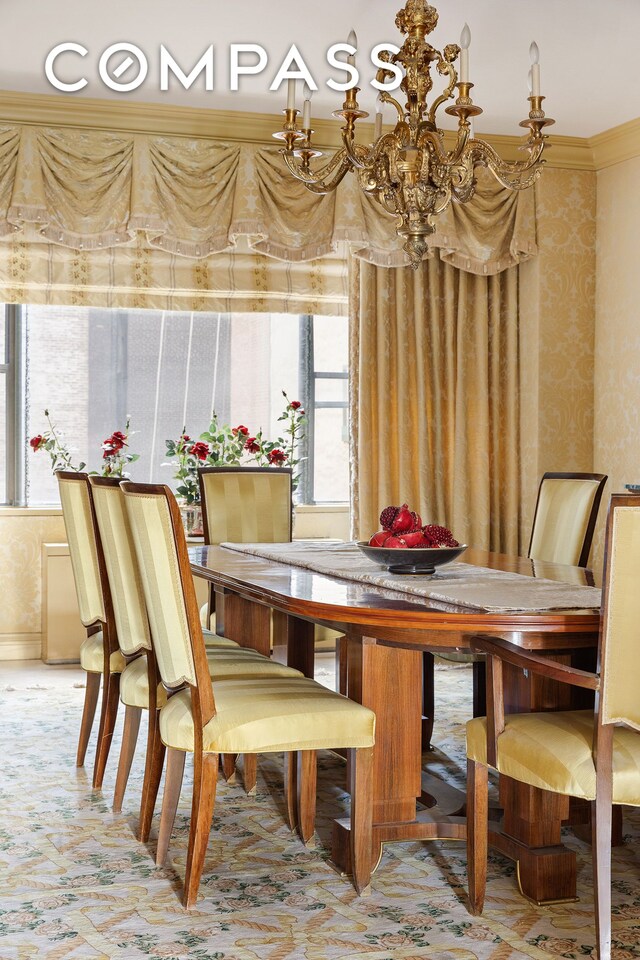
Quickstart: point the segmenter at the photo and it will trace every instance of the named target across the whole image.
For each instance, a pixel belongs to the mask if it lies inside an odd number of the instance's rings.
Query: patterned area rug
[[[316,850],[305,849],[283,823],[280,757],[261,758],[257,797],[247,797],[240,786],[221,784],[199,899],[195,911],[185,914],[178,899],[185,863],[189,808],[186,782],[166,869],[155,868],[150,850],[134,839],[141,782],[144,729],[121,815],[114,816],[110,808],[119,743],[115,741],[103,793],[91,793],[85,771],[75,771],[74,757],[83,693],[69,682],[68,689],[0,689],[0,734],[5,753],[0,788],[0,960],[96,960],[101,958],[175,960],[502,960],[510,958],[595,957],[589,848],[568,832],[566,842],[578,851],[578,903],[537,908],[518,895],[512,863],[494,855],[490,859],[487,904],[483,918],[471,918],[464,906],[466,871],[464,844],[449,842],[389,844],[373,880],[371,897],[358,899],[349,881],[340,877],[328,863],[330,820],[347,809],[343,764],[331,755],[321,755]],[[640,864],[637,857],[640,817],[633,811],[625,811],[625,846],[614,851],[614,957],[618,960],[640,957]],[[438,710],[435,738],[439,746],[427,759],[463,785],[463,731],[472,695],[469,669],[437,672]]]

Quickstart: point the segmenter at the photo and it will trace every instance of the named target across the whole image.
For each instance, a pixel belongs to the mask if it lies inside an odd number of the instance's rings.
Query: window
[[[347,364],[348,360],[348,320],[337,317],[302,317],[284,314],[213,314],[93,308],[88,307],[6,307],[0,350],[2,389],[0,413],[0,439],[7,451],[0,478],[6,502],[57,503],[58,495],[47,454],[28,453],[26,439],[47,429],[44,412],[47,408],[72,451],[74,464],[85,459],[90,470],[100,469],[102,441],[131,417],[130,449],[141,457],[129,470],[136,480],[172,483],[172,469],[166,464],[165,439],[178,438],[184,426],[193,438],[206,429],[214,409],[222,423],[246,424],[253,434],[260,428],[273,439],[282,431],[278,418],[285,404],[281,391],[302,402],[309,419],[297,498],[302,502],[345,502],[348,498]],[[26,390],[17,391],[21,376],[25,378]]]

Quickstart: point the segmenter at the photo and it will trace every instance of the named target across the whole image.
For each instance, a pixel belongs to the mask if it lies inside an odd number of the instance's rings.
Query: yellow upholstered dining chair
[[[480,637],[476,646],[489,656],[488,718],[476,718],[467,724],[468,788],[468,862],[470,905],[473,913],[482,912],[486,882],[487,834],[487,767],[530,786],[592,801],[593,862],[597,945],[599,960],[609,960],[611,953],[611,838],[612,804],[640,805],[640,659],[637,652],[640,627],[640,591],[637,584],[640,565],[640,496],[618,495],[611,497],[606,533],[603,598],[601,610],[597,674],[592,674],[550,661],[503,641]],[[595,710],[505,715],[502,692],[502,661],[554,680],[596,691]]]
[[[186,753],[194,754],[194,782],[183,902],[187,908],[195,904],[206,852],[214,805],[219,753],[254,754],[268,752],[300,753],[295,763],[287,764],[287,807],[295,807],[300,834],[306,843],[312,836],[315,813],[315,751],[322,748],[349,750],[352,806],[351,852],[356,890],[363,892],[369,884],[371,870],[372,772],[375,715],[368,709],[306,678],[222,680],[211,682],[179,509],[169,487],[123,483],[123,488],[144,590],[156,660],[163,683],[168,691],[168,702],[160,711],[160,735],[169,752],[158,847],[165,847],[174,823]],[[293,785],[296,768],[297,795],[294,804]]]
[[[275,543],[292,541],[292,468],[259,467],[202,467],[198,469],[205,543],[216,544],[223,542],[250,543]],[[208,607],[201,608],[201,623],[211,626],[211,618],[215,611],[215,594],[210,586]],[[317,624],[314,630],[315,641],[327,640],[337,641],[341,634]]]
[[[559,472],[546,472],[541,478],[534,516],[528,554],[529,559],[586,568],[591,547],[597,517],[607,475],[591,473]],[[486,677],[484,656],[463,653],[456,655],[443,655],[443,659],[450,659],[459,662],[471,662],[473,666],[473,717],[486,714]],[[433,713],[433,658],[427,654],[424,659],[425,715],[431,717]],[[432,720],[427,734],[430,739]]]
[[[203,520],[204,539],[206,544],[219,544],[223,542],[260,542],[269,543],[290,541],[292,537],[292,470],[288,468],[256,467],[201,467],[198,471]],[[201,609],[201,619],[204,625],[210,626],[215,610],[215,594],[210,584],[208,606]]]
[[[598,512],[607,476],[602,474],[549,472],[543,474],[539,488],[528,554],[531,559],[583,567],[587,565]]]
[[[119,698],[119,678],[125,662],[118,646],[113,611],[102,551],[96,535],[96,522],[87,474],[68,471],[57,471],[57,477],[81,621],[90,631],[80,650],[80,662],[87,675],[85,697],[77,755],[77,766],[83,766],[97,702],[102,677],[102,702],[93,778],[93,788],[101,788],[115,723]]]
[[[140,812],[140,840],[148,840],[163,763],[164,748],[160,740],[156,712],[166,701],[165,690],[156,683],[149,685],[149,665],[146,657],[153,657],[149,625],[138,564],[119,478],[90,477],[90,490],[97,523],[99,542],[104,558],[111,596],[119,646],[126,661],[120,677],[120,698],[125,706],[125,721],[113,805],[115,813],[121,809],[136,744],[142,711],[149,711],[147,754]],[[207,632],[207,658],[211,675],[220,678],[255,676],[300,676],[299,672],[263,657],[249,648],[241,648],[233,641]],[[250,789],[255,785],[255,781],[246,785]]]

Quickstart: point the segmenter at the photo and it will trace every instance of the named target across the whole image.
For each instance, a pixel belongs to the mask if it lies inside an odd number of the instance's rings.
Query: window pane
[[[347,379],[333,379],[317,378],[315,382],[315,399],[316,403],[323,402],[342,402],[346,403],[348,399],[348,383]]]
[[[74,464],[86,459],[89,470],[100,470],[103,440],[117,429],[123,429],[128,414],[131,418],[130,449],[141,458],[127,469],[133,479],[173,484],[172,468],[166,464],[165,440],[178,438],[185,425],[190,436],[197,438],[207,427],[214,408],[221,423],[245,424],[253,435],[261,428],[268,439],[276,439],[284,426],[277,421],[285,406],[282,389],[294,400],[299,395],[299,317],[290,315],[242,314],[232,315],[82,308],[28,307],[27,314],[29,378],[28,437],[44,432],[48,425],[43,412],[47,407],[71,450]],[[29,502],[36,503],[58,502],[57,485],[51,473],[49,455],[42,451],[28,456]]]
[[[313,320],[314,338],[314,369],[318,372],[342,372],[348,370],[348,319],[343,317],[335,317],[315,316]]]
[[[3,453],[0,457],[0,503],[6,503],[7,496],[6,491],[7,435],[6,430],[7,426],[6,411],[6,374],[0,372],[0,449]]]
[[[349,498],[349,472],[348,413],[346,409],[322,408],[316,410],[315,418],[314,469],[314,499],[319,502],[346,502]]]

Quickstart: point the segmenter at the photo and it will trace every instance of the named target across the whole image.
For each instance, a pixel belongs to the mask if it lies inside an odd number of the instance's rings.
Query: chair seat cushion
[[[277,680],[242,679],[213,683],[217,714],[203,728],[203,747],[206,752],[235,753],[250,753],[367,747],[374,744],[375,714],[366,708],[324,687],[312,680],[303,677]],[[160,713],[160,728],[162,740],[167,746],[187,751],[194,750],[194,731],[190,690],[185,690],[172,697]]]
[[[203,634],[205,645],[206,647],[217,648],[222,648],[222,647],[239,649],[239,645],[237,642],[225,637],[219,635],[209,629],[203,628]]]
[[[285,677],[303,677],[299,671],[271,660],[250,649],[237,647],[235,651],[229,651],[224,648],[206,650],[210,674],[213,679],[229,679],[239,677],[263,677],[271,679]],[[125,705],[146,709],[149,707],[149,697],[147,659],[145,654],[126,665],[120,679],[120,698]],[[157,707],[162,707],[167,701],[166,689],[159,683],[157,698]]]
[[[103,633],[102,628],[100,630],[86,638],[82,643],[80,649],[80,662],[83,669],[88,672],[97,673],[102,673],[104,666]],[[120,651],[116,651],[111,654],[110,663],[110,669],[111,673],[121,673],[124,668],[126,662]]]
[[[596,778],[591,754],[594,725],[593,711],[550,712],[531,714],[516,714],[505,717],[505,729],[497,741],[497,768],[499,772],[530,785],[557,793],[591,800],[595,798]],[[613,802],[619,804],[640,805],[640,734],[627,728],[617,727],[614,732],[613,777]],[[473,760],[486,764],[486,718],[477,718],[467,723],[467,755]]]

